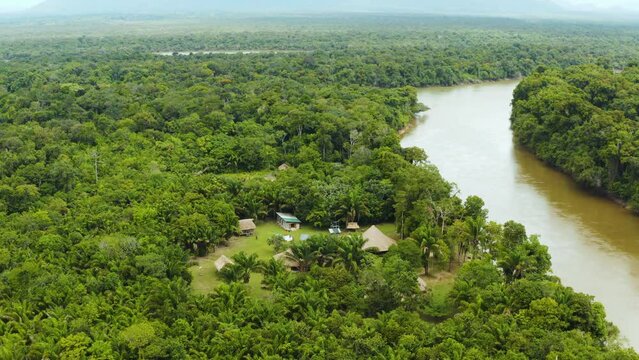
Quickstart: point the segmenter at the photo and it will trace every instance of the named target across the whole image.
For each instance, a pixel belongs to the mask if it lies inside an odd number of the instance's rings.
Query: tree
[[[422,252],[421,259],[425,274],[429,276],[430,261],[431,257],[442,260],[448,260],[448,247],[443,241],[437,238],[435,234],[437,232],[432,228],[427,226],[423,226],[412,232],[412,237],[419,242]]]
[[[417,267],[422,267],[422,250],[419,244],[415,239],[408,238],[398,242],[396,245],[391,246],[388,252],[385,256],[390,257],[397,256],[404,260],[409,262],[412,266]]]
[[[197,213],[189,215],[184,215],[180,217],[174,222],[172,229],[174,239],[180,243],[185,247],[194,251],[201,255],[205,254],[208,246],[214,238],[215,231],[208,219],[205,215]]]
[[[337,263],[342,264],[347,270],[355,272],[361,269],[366,263],[367,252],[363,248],[366,241],[361,235],[353,235],[341,238],[338,244],[338,254]]]
[[[466,218],[465,222],[467,226],[471,241],[469,245],[474,257],[480,249],[480,240],[484,232],[485,219],[480,216],[472,218]]]
[[[235,263],[234,265],[240,269],[244,283],[248,283],[250,280],[250,273],[257,271],[260,267],[260,262],[256,254],[252,254],[248,255],[242,251],[232,256],[232,258]]]
[[[340,208],[339,212],[345,222],[349,222],[360,221],[361,216],[369,216],[370,214],[368,207],[367,207],[363,191],[360,187],[356,187],[349,190],[346,194],[340,201]]]
[[[299,265],[299,272],[305,272],[309,270],[311,265],[317,260],[317,254],[316,249],[314,249],[308,241],[298,241],[292,243],[289,249],[291,251],[286,253],[287,259],[293,261]]]
[[[260,272],[264,275],[262,282],[262,287],[268,289],[272,289],[275,283],[277,278],[282,274],[286,272],[286,268],[282,262],[278,260],[272,258],[267,261],[261,261],[259,268]]]

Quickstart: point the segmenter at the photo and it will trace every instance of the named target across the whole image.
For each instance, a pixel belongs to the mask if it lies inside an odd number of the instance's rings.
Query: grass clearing
[[[220,256],[224,255],[230,258],[234,255],[242,251],[248,254],[254,253],[262,260],[267,260],[274,256],[275,252],[273,248],[267,244],[267,239],[276,234],[287,235],[292,235],[295,240],[300,240],[302,235],[314,236],[312,235],[328,234],[328,229],[316,229],[309,226],[302,226],[301,230],[289,233],[280,227],[276,222],[272,221],[262,221],[256,222],[257,230],[253,236],[245,237],[234,237],[229,240],[227,246],[220,246],[215,251],[204,257],[194,258],[197,264],[189,268],[193,278],[191,286],[193,292],[199,294],[208,294],[213,292],[223,281],[218,275],[214,263]],[[247,287],[253,295],[265,298],[270,297],[270,291],[262,289],[261,285],[262,275],[258,273],[252,273],[250,282]],[[382,232],[395,239],[399,239],[399,236],[395,230],[395,225],[391,223],[386,223],[377,225]]]
[[[193,259],[198,263],[188,269],[193,277],[191,285],[192,290],[198,294],[208,294],[213,292],[223,281],[218,275],[214,263],[220,256],[224,255],[230,258],[234,255],[243,251],[248,254],[254,253],[262,260],[267,260],[274,256],[275,252],[272,247],[268,245],[267,240],[272,236],[277,234],[286,235],[291,234],[295,240],[299,240],[303,234],[311,236],[321,234],[328,234],[328,229],[322,230],[303,226],[300,231],[288,233],[273,221],[256,222],[257,230],[253,236],[245,237],[233,237],[228,242],[228,246],[224,246],[218,247],[215,251],[204,257],[200,257]],[[262,297],[266,297],[270,296],[270,292],[261,288],[262,275],[258,273],[252,273],[248,287],[251,294]]]
[[[382,224],[376,225],[383,233],[392,238],[396,240],[400,240],[401,236],[399,234],[396,229],[396,225],[393,223],[384,223]]]

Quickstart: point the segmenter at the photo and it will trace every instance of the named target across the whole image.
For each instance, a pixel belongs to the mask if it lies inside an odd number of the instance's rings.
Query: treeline
[[[0,65],[0,359],[90,359],[325,358],[474,358],[478,359],[561,358],[636,359],[636,353],[618,347],[615,327],[606,322],[604,309],[590,297],[565,288],[549,273],[551,264],[547,249],[518,223],[490,223],[481,198],[459,199],[420,149],[401,149],[398,133],[420,108],[414,89],[347,76],[338,80],[330,70],[349,62],[345,52],[327,50],[311,54],[273,54],[225,56],[159,57],[133,51],[143,41],[134,37],[117,41],[127,45],[120,53],[108,45],[113,39],[84,39],[87,49],[73,53],[74,41],[28,42],[18,45],[26,53]],[[292,211],[308,224],[320,226],[355,220],[363,225],[393,220],[404,239],[383,258],[363,253],[357,239],[315,238],[290,249],[304,265],[299,274],[282,271],[282,263],[257,264],[249,253],[235,260],[244,267],[227,276],[229,283],[208,296],[192,294],[187,266],[190,256],[210,252],[236,234],[239,217],[267,218],[277,211]],[[453,267],[463,263],[450,298],[441,299],[418,291],[416,268]],[[249,269],[262,271],[270,296],[264,299],[251,295],[243,284]],[[354,60],[355,73],[364,78],[370,71]],[[446,67],[434,61],[423,66],[437,73]],[[370,49],[360,57],[374,59],[379,50]],[[286,171],[275,170],[284,162],[293,167]],[[388,45],[382,53],[396,52]]]
[[[574,25],[558,22],[532,22],[501,19],[476,19],[409,16],[405,17],[389,17],[249,19],[185,19],[186,24],[165,23],[162,19],[135,20],[117,19],[121,27],[137,27],[136,36],[123,36],[115,29],[111,19],[95,19],[95,23],[109,25],[111,30],[105,30],[106,36],[85,36],[92,29],[84,24],[78,29],[54,23],[41,26],[42,30],[21,33],[19,28],[7,27],[5,40],[0,40],[0,61],[7,61],[14,67],[23,63],[43,64],[53,60],[57,63],[71,62],[80,57],[91,63],[124,62],[128,60],[153,61],[159,52],[193,52],[217,50],[264,50],[262,54],[225,54],[193,55],[202,61],[207,60],[217,64],[215,71],[231,71],[244,74],[258,74],[268,70],[290,79],[296,79],[301,76],[326,84],[360,85],[390,88],[406,86],[451,85],[470,82],[488,81],[530,75],[538,65],[562,68],[585,63],[596,63],[610,69],[622,69],[639,57],[636,45],[638,29],[631,26],[578,24]],[[284,50],[290,53],[271,54],[272,50]],[[42,34],[45,28],[50,28],[50,33]]]
[[[620,73],[592,65],[569,68],[565,70],[541,69],[521,83],[515,92],[512,126],[518,141],[544,160],[570,174],[580,183],[590,188],[603,191],[626,202],[631,209],[639,212],[639,67],[633,65]]]

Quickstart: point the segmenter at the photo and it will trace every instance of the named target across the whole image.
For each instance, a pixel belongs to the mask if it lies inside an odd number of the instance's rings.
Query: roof
[[[217,271],[221,271],[222,269],[228,265],[233,264],[235,263],[230,259],[224,255],[221,255],[215,262],[215,266],[217,270]]]
[[[285,264],[284,265],[290,268],[297,267],[299,267],[299,264],[295,261],[292,260],[287,256],[292,254],[291,250],[289,248],[287,251],[277,254],[272,257],[276,260],[281,261]]]
[[[278,170],[283,171],[290,169],[290,166],[288,164],[284,163],[282,164],[278,167]]]
[[[363,250],[376,249],[380,252],[387,252],[391,246],[396,244],[396,241],[386,235],[380,230],[376,226],[372,225],[365,233],[364,231],[363,237],[366,241],[363,247]]]
[[[360,227],[357,222],[349,222],[347,225],[346,229],[349,230],[356,230],[360,229]]]
[[[256,224],[255,224],[253,219],[241,219],[243,220],[239,220],[239,227],[241,231],[245,231],[254,230],[256,229]]]
[[[332,234],[336,235],[341,234],[341,229],[337,228],[329,228],[329,233]]]
[[[427,289],[427,285],[425,281],[420,277],[419,276],[417,280],[420,291],[425,292]]]
[[[294,223],[301,224],[301,222],[298,218],[291,214],[287,213],[278,213],[280,212],[276,213],[278,217],[284,219],[282,220],[288,223]]]

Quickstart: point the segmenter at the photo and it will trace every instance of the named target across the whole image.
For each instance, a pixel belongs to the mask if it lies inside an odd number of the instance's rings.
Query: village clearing
[[[247,254],[255,253],[261,260],[267,260],[275,255],[275,250],[266,242],[270,237],[277,234],[293,236],[294,240],[299,240],[302,235],[314,236],[312,235],[328,234],[328,229],[316,229],[309,226],[302,226],[301,230],[294,232],[287,232],[274,221],[259,221],[254,235],[243,237],[233,237],[228,242],[228,246],[218,247],[215,251],[204,257],[194,258],[194,265],[189,268],[193,278],[191,285],[192,291],[198,294],[206,294],[213,293],[218,286],[225,282],[216,273],[215,262],[220,256],[224,255],[230,258],[234,255],[243,251]],[[450,273],[442,272],[433,277],[419,276],[427,282],[429,288],[433,291],[433,295],[443,299],[451,289],[453,277]],[[261,283],[263,276],[259,273],[252,273],[248,287],[250,294],[264,298],[268,298],[271,292],[262,288]],[[382,232],[394,239],[398,240],[399,236],[395,230],[395,225],[391,223],[376,225]]]

